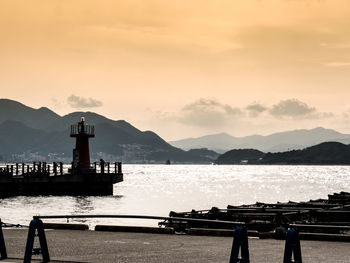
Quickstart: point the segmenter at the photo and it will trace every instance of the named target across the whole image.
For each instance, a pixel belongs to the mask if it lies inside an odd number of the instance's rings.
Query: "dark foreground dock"
[[[181,235],[150,234],[140,233],[110,232],[87,231],[70,230],[45,230],[51,258],[51,262],[229,262],[230,255],[232,244],[232,237],[216,237]],[[350,262],[350,256],[349,243],[337,242],[303,241],[302,239],[301,244],[303,262],[314,263],[326,262],[339,263],[346,263]],[[249,239],[249,244],[250,258],[252,263],[259,262],[279,263],[283,261],[283,255],[285,242],[282,240],[262,240],[254,239]],[[4,234],[9,258],[0,262],[23,262],[25,247],[28,231],[27,229],[4,229]],[[33,262],[41,262],[41,255],[39,256],[33,256]]]

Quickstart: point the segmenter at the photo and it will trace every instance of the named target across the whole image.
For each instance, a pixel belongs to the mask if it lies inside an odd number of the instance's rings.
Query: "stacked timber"
[[[170,217],[177,217],[203,219],[237,222],[237,224],[245,224],[249,230],[255,230],[261,232],[267,232],[282,228],[286,228],[293,224],[303,225],[303,229],[307,232],[328,233],[341,234],[350,230],[350,193],[345,192],[328,195],[328,199],[322,199],[312,200],[305,202],[293,202],[291,201],[283,203],[279,202],[275,203],[265,203],[257,202],[256,204],[235,206],[228,205],[226,209],[221,209],[214,207],[209,210],[194,210],[187,212],[170,212]],[[213,228],[213,224],[209,225],[201,222],[179,222],[172,220],[167,220],[158,224],[185,231],[191,228]],[[219,223],[214,227],[218,229],[227,229],[232,228],[232,226]]]

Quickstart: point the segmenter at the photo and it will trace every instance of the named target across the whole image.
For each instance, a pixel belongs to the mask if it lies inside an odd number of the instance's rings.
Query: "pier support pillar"
[[[250,262],[249,255],[248,240],[248,236],[246,227],[242,226],[237,226],[234,233],[234,238],[231,253],[230,259],[230,263],[248,263]],[[241,257],[239,257],[239,253],[241,249]]]
[[[2,229],[2,223],[0,218],[0,258],[1,260],[6,259],[7,259],[7,254],[5,242]]]
[[[34,218],[30,223],[29,228],[24,259],[24,263],[29,263],[31,262],[31,258],[33,254],[42,254],[43,262],[49,262],[50,260],[48,248],[44,229],[43,222],[38,218]],[[40,246],[40,248],[34,248],[33,250],[34,240],[36,235],[36,231],[39,238]]]
[[[299,234],[298,230],[293,228],[291,228],[287,230],[285,246],[284,254],[284,258],[283,263],[293,263],[291,262],[298,263],[302,263],[301,250]],[[292,255],[294,258],[294,260],[292,260]]]

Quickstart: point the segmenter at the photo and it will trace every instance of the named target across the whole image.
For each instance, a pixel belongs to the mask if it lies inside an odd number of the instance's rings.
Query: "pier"
[[[54,162],[51,164],[44,162],[34,162],[31,164],[20,163],[0,165],[0,197],[23,195],[113,195],[113,184],[123,181],[122,164],[119,162],[109,163],[101,159],[99,162],[90,163],[89,138],[94,138],[94,125],[86,125],[84,117],[80,122],[71,126],[70,136],[77,139],[73,152],[73,160],[70,167],[66,166],[61,162]]]

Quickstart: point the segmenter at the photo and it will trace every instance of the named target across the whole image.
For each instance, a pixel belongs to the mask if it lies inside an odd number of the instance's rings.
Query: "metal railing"
[[[34,162],[31,164],[20,163],[0,165],[0,179],[2,176],[7,177],[43,177],[56,176],[73,173],[74,174],[80,172],[79,168],[72,168],[65,165],[61,162],[54,162],[51,164],[44,162]],[[116,162],[112,163],[108,162],[94,162],[91,168],[91,172],[98,174],[122,174],[122,162]]]
[[[71,129],[70,134],[73,135],[83,134],[92,135],[93,137],[94,133],[94,127],[93,125],[89,125],[85,124],[84,125],[80,124],[73,124],[72,126],[71,124]]]

